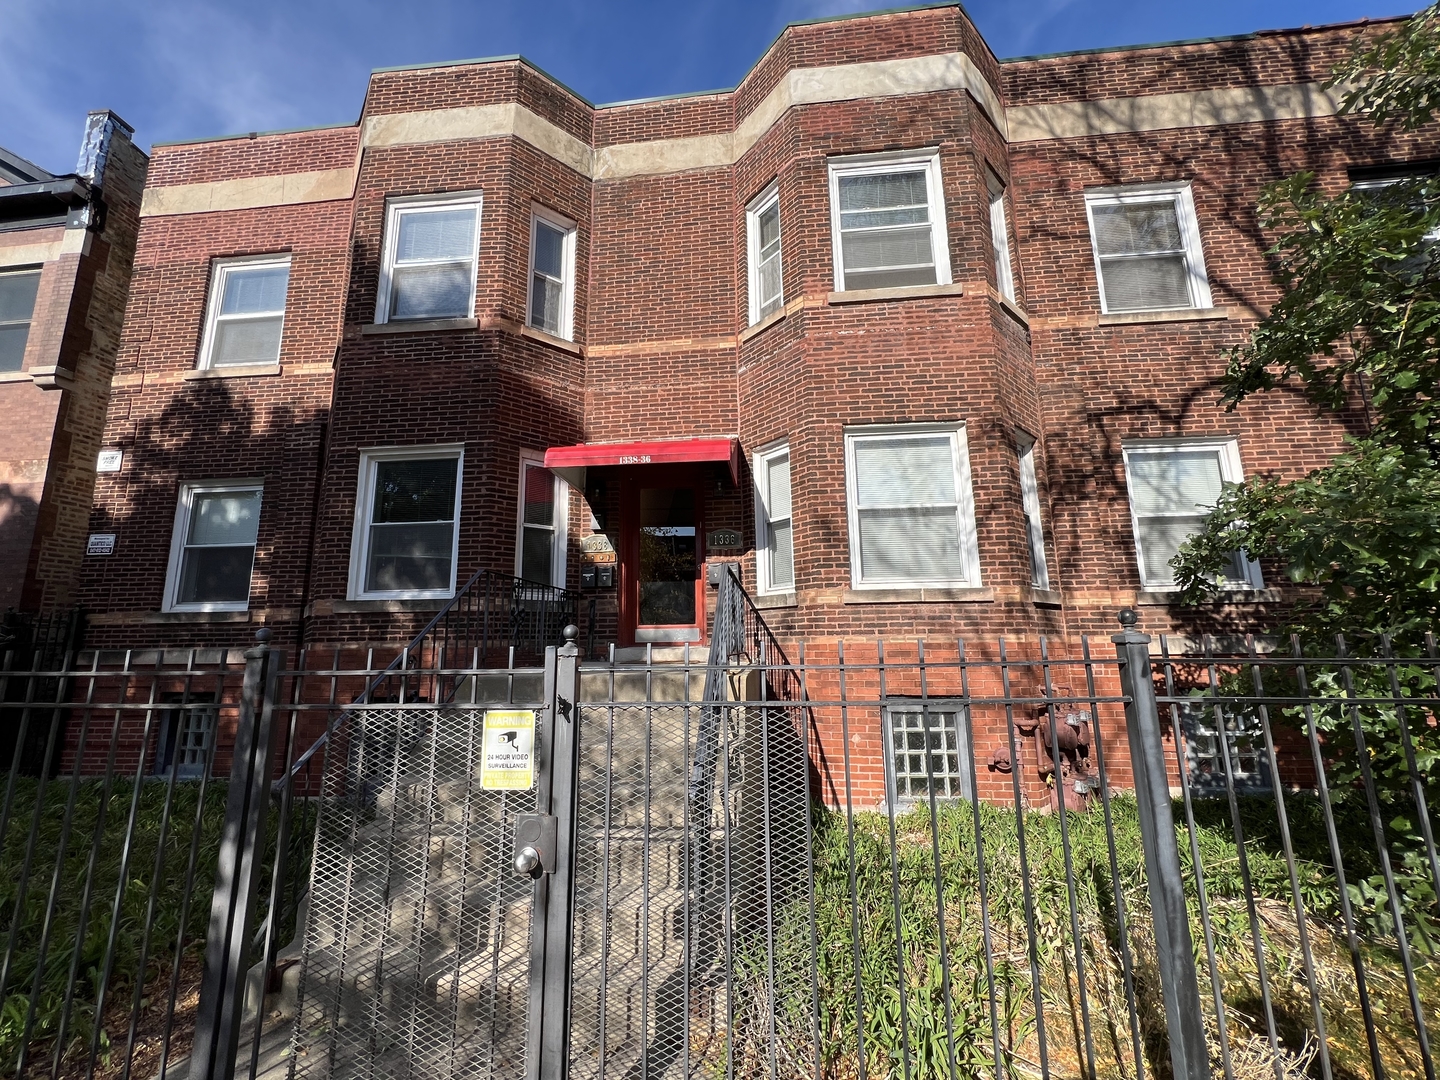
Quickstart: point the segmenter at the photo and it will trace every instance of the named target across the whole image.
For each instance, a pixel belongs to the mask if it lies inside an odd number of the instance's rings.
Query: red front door
[[[620,635],[622,644],[700,642],[704,637],[705,594],[704,589],[703,489],[697,468],[683,466],[674,468],[658,467],[630,469],[621,474]]]

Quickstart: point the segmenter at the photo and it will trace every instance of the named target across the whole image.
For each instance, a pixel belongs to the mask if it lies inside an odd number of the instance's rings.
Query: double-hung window
[[[1007,217],[1005,205],[1005,188],[997,177],[987,169],[986,174],[988,189],[991,233],[998,291],[1007,299],[1013,302],[1015,298],[1014,282],[1009,242]]]
[[[884,708],[886,777],[890,805],[897,809],[929,801],[932,796],[937,800],[975,799],[974,764],[962,705],[956,702],[892,699]]]
[[[362,453],[349,591],[350,599],[401,599],[448,598],[454,594],[463,449],[458,446],[373,450]]]
[[[165,611],[245,611],[248,606],[262,500],[262,485],[257,481],[185,484],[181,488],[172,540],[164,603]]]
[[[573,340],[573,320],[576,224],[547,211],[535,208],[532,214],[528,325],[547,334],[567,340]]]
[[[787,444],[757,452],[754,461],[754,475],[756,484],[757,584],[761,594],[793,592],[795,586],[793,555],[790,452]]]
[[[783,293],[778,182],[770,184],[747,208],[748,289],[749,307],[749,324],[755,325],[783,305]]]
[[[853,585],[857,588],[915,587],[973,587],[981,584],[969,464],[964,424],[852,429],[845,434],[848,511]]]
[[[1189,183],[1107,189],[1089,192],[1085,196],[1103,313],[1119,313],[1211,307],[1211,300],[1191,189]]]
[[[387,218],[375,322],[411,321],[473,317],[480,227],[481,197],[472,193],[458,196],[394,199],[387,204]]]
[[[1176,587],[1174,570],[1170,563],[1183,543],[1200,529],[1209,511],[1219,500],[1224,484],[1242,480],[1238,448],[1235,440],[1188,440],[1178,441],[1126,444],[1123,451],[1142,588],[1149,590],[1168,590]],[[1221,573],[1223,581],[1233,587],[1261,587],[1259,566],[1237,550]]]
[[[0,372],[22,371],[26,346],[40,279],[40,270],[0,271]]]
[[[829,170],[835,291],[947,284],[951,282],[938,150],[899,155],[874,155],[830,161]]]
[[[200,368],[217,368],[234,365],[276,364],[279,360],[291,260],[286,256],[216,261],[214,269],[199,364]]]
[[[1027,434],[1019,433],[1017,441],[1018,467],[1031,570],[1031,584],[1037,589],[1048,590],[1050,586],[1045,549],[1041,506],[1034,458],[1035,440]]]
[[[528,581],[560,587],[565,584],[566,513],[569,486],[534,459],[521,459],[520,506],[516,566],[517,576]]]

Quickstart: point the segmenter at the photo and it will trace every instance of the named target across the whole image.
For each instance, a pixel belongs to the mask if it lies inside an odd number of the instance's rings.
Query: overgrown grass
[[[886,816],[860,813],[853,822],[853,859],[844,815],[817,809],[814,952],[818,1028],[812,1026],[812,955],[808,897],[793,898],[782,915],[776,946],[775,1012],[786,1071],[845,1079],[866,1076],[914,1080],[949,1077],[951,1056],[962,1077],[994,1076],[995,1046],[973,815],[969,806],[947,806],[918,809],[896,820],[894,845]],[[1086,1076],[1088,1018],[1098,1076],[1135,1076],[1128,1006],[1121,960],[1120,909],[1126,912],[1144,1065],[1153,1075],[1168,1075],[1168,1053],[1137,815],[1133,800],[1113,800],[1118,898],[1101,811],[1067,817],[1079,944],[1073,930],[1059,816],[1028,813],[1025,828],[1034,933],[1028,935],[1018,832],[1013,811],[983,806],[980,814],[999,1052],[1004,1068],[1018,1075],[1039,1074],[1041,1050],[1031,973],[1032,948],[1040,986],[1049,1069],[1056,1075]],[[1288,869],[1278,842],[1273,802],[1249,799],[1242,807],[1249,875],[1279,1037],[1278,1053],[1270,1047],[1260,998],[1249,907],[1227,804],[1201,804],[1197,832],[1219,979],[1225,1001],[1233,1072],[1238,1076],[1318,1075],[1309,991],[1302,960]],[[1339,896],[1317,805],[1298,797],[1288,804],[1297,847],[1297,871],[1336,1076],[1364,1076],[1371,1072],[1350,959],[1337,919]],[[1365,943],[1386,1069],[1398,1077],[1418,1068],[1411,1017],[1394,950],[1379,938]],[[737,1034],[757,1032],[747,1052],[761,1055],[759,1013],[771,1007],[763,992],[764,958],[757,945],[739,982]],[[1212,995],[1188,834],[1181,828],[1180,841],[1202,999]],[[1435,969],[1427,963],[1420,972],[1429,1023],[1440,1025]],[[1207,1015],[1217,1076],[1221,1065],[1215,1016]],[[1346,837],[1358,826],[1341,821]]]
[[[187,955],[203,951],[224,816],[226,784],[209,782],[203,808],[198,806],[199,784],[175,784],[161,853],[161,836],[167,789],[164,781],[143,781],[137,792],[133,782],[115,782],[107,794],[103,780],[84,780],[72,786],[67,777],[47,782],[39,818],[35,819],[37,780],[17,779],[10,824],[0,850],[0,948],[12,948],[0,1012],[0,1072],[13,1073],[33,1001],[28,1057],[42,1071],[48,1070],[61,1024],[67,986],[74,970],[75,990],[64,1034],[66,1054],[87,1059],[96,1024],[96,1009],[108,951],[113,958],[99,1043],[102,1060],[126,1040],[136,984],[142,985],[146,1005],[166,1003],[182,922]],[[32,821],[35,825],[34,847],[23,906],[16,910]],[[57,862],[72,790],[74,796],[63,860]],[[198,839],[193,880],[186,885],[192,838]],[[150,936],[142,968],[141,956],[147,933],[147,911]],[[164,859],[156,880],[157,851]],[[43,944],[43,970],[37,986]]]

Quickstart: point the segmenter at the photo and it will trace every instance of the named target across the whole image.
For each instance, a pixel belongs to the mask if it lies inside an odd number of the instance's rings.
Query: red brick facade
[[[1118,608],[1141,603],[1145,630],[1244,624],[1287,596],[1276,568],[1266,568],[1267,589],[1204,612],[1179,612],[1140,587],[1122,447],[1129,440],[1208,436],[1234,438],[1245,473],[1295,477],[1336,453],[1348,424],[1274,393],[1227,414],[1215,390],[1224,348],[1242,340],[1273,298],[1254,209],[1261,184],[1305,168],[1337,188],[1351,168],[1435,157],[1435,133],[1394,137],[1343,117],[1315,86],[1368,26],[1304,29],[1216,42],[998,62],[957,5],[790,26],[733,92],[596,108],[516,58],[374,73],[358,126],[155,147],[104,446],[125,450],[124,470],[99,481],[89,529],[118,535],[115,555],[87,558],[82,593],[95,645],[244,645],[265,622],[284,646],[404,641],[443,601],[357,599],[350,584],[362,450],[462,444],[457,582],[481,568],[515,571],[520,456],[572,444],[736,437],[742,451],[738,487],[721,464],[696,468],[703,531],[739,530],[742,547],[711,553],[756,573],[752,451],[788,440],[793,491],[794,591],[762,601],[781,639],[971,639],[1111,632]],[[844,433],[867,425],[964,424],[981,582],[966,588],[854,589]],[[938,150],[950,284],[878,295],[836,292],[829,163],[855,154]],[[1189,184],[1213,305],[1151,316],[1102,316],[1085,191],[1158,182]],[[481,195],[473,317],[438,325],[374,326],[391,199],[460,192]],[[248,610],[219,612],[162,610],[180,485],[241,479],[264,482]],[[292,259],[279,364],[265,372],[196,372],[215,259],[284,252]],[[526,327],[532,205],[575,222],[572,345]],[[746,205],[773,182],[779,186],[784,314],[749,328]],[[625,494],[654,474],[595,468],[569,498],[567,584],[577,590],[593,509],[624,552]],[[1051,589],[1032,589],[1016,433],[1033,435]],[[993,256],[987,170],[1005,185],[1016,302],[1001,299]],[[597,590],[597,641],[631,640],[612,590]]]

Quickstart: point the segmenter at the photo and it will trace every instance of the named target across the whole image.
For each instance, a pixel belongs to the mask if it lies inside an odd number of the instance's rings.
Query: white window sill
[[[995,602],[994,589],[983,587],[940,587],[902,588],[874,588],[848,589],[843,593],[842,602],[846,604],[916,603],[982,603]]]
[[[1063,607],[1063,596],[1058,590],[1042,589],[1029,585],[1026,590],[1030,601],[1037,607],[1056,608]]]
[[[378,335],[415,332],[475,329],[479,323],[475,317],[424,320],[400,320],[376,324],[362,324],[359,332],[363,335]]]
[[[575,342],[552,335],[536,328],[527,325],[521,328],[521,336],[532,339],[576,355],[582,355],[582,347]]]
[[[739,342],[744,343],[785,318],[787,313],[785,306],[781,306],[756,323],[748,327],[739,334]]]
[[[827,304],[834,305],[930,297],[959,296],[963,295],[963,287],[959,284],[943,284],[862,290],[853,290],[830,292],[827,296]]]
[[[1223,307],[1211,307],[1171,310],[1144,311],[1102,314],[1098,315],[1098,325],[1119,325],[1170,322],[1224,320],[1230,318],[1230,309]]]
[[[1187,607],[1211,607],[1243,604],[1276,603],[1282,600],[1280,589],[1242,588],[1222,589],[1197,605],[1182,603],[1180,590],[1143,590],[1136,593],[1136,604],[1143,606]]]
[[[755,595],[753,598],[755,605],[758,609],[774,609],[797,607],[797,597],[795,592],[791,591]]]
[[[450,597],[437,598],[379,599],[337,600],[332,602],[332,611],[338,614],[342,613],[428,611],[438,611],[450,601]]]
[[[249,365],[229,365],[188,371],[182,377],[186,380],[193,380],[258,376],[278,376],[282,373],[279,363],[268,365],[259,364]]]

